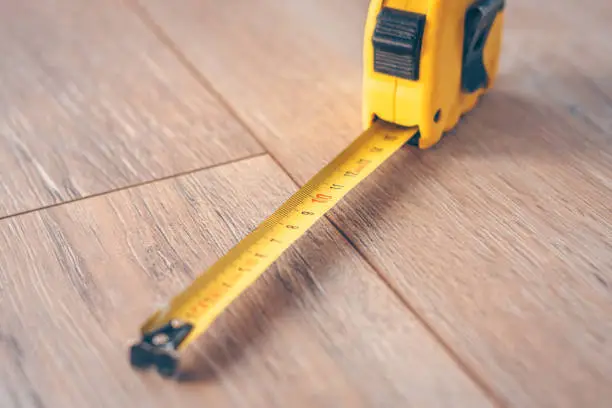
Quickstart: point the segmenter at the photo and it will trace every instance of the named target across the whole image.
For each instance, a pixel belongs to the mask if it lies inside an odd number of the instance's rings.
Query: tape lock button
[[[374,49],[374,71],[384,74],[415,81],[419,79],[419,68],[421,47],[426,17],[425,15],[386,7],[382,9],[378,17],[372,40]]]

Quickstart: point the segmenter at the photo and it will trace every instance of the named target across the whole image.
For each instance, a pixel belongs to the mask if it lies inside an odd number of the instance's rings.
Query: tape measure
[[[271,215],[182,292],[172,299],[166,308],[157,311],[142,325],[140,341],[130,347],[130,362],[134,368],[144,369],[154,365],[162,376],[173,376],[177,371],[179,363],[178,354],[207,329],[220,314],[299,238],[349,192],[406,144],[425,149],[435,145],[445,132],[454,127],[463,115],[476,105],[480,97],[492,87],[497,71],[501,42],[504,0],[372,0],[365,25],[362,123],[365,131]]]

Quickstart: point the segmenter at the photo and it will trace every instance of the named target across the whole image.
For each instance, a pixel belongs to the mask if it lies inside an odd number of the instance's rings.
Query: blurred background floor
[[[609,407],[612,396],[612,48],[612,4],[605,0],[508,1],[501,65],[497,86],[461,124],[435,148],[425,151],[401,150],[301,239],[188,350],[186,371],[179,382],[163,381],[154,373],[135,373],[128,365],[127,348],[145,317],[228,250],[355,138],[360,133],[362,32],[368,0],[255,1],[164,0],[0,0],[0,407],[158,407],[179,406],[242,407]]]

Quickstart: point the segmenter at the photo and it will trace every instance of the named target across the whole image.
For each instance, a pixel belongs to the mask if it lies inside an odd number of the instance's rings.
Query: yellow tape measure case
[[[363,86],[363,126],[368,129],[376,119],[407,127],[418,126],[419,132],[410,143],[423,148],[431,147],[439,141],[443,133],[455,127],[461,116],[473,108],[482,94],[492,86],[497,74],[501,47],[504,0],[452,0],[448,1],[432,0],[375,0],[370,3],[365,29],[363,56],[364,63]]]

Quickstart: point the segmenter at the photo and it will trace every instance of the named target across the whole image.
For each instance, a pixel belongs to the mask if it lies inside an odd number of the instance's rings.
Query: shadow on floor
[[[428,177],[435,177],[436,169],[449,160],[480,160],[493,162],[500,159],[534,160],[553,166],[571,165],[571,160],[587,160],[594,155],[612,154],[612,138],[598,119],[583,113],[589,110],[559,100],[543,101],[503,89],[491,91],[472,112],[466,115],[457,127],[452,131],[434,148],[422,152],[407,146],[400,156],[415,155],[397,159],[383,165],[375,183],[369,182],[360,187],[362,195],[376,197],[382,189],[388,195],[386,200],[365,200],[359,204],[353,198],[350,205],[362,205],[361,214],[374,214],[380,218],[391,216],[389,200],[410,193],[412,181],[407,177],[385,177],[385,173],[410,174],[424,164],[430,171]],[[240,361],[266,332],[270,321],[276,319],[291,308],[299,307],[306,297],[317,295],[316,279],[325,280],[325,275],[331,268],[334,257],[320,258],[311,243],[303,239],[298,247],[294,246],[252,287],[223,314],[185,357],[183,369],[178,378],[178,382],[210,381],[217,378],[219,372]],[[317,245],[331,246],[338,235],[325,234],[325,238],[318,238]],[[342,211],[342,218],[346,223],[353,212],[334,209],[332,213]],[[313,240],[313,234],[309,233],[308,241]],[[415,156],[418,163],[409,162]],[[318,275],[314,279],[309,271]],[[338,207],[347,208],[345,203]],[[507,89],[508,83],[502,84]]]

